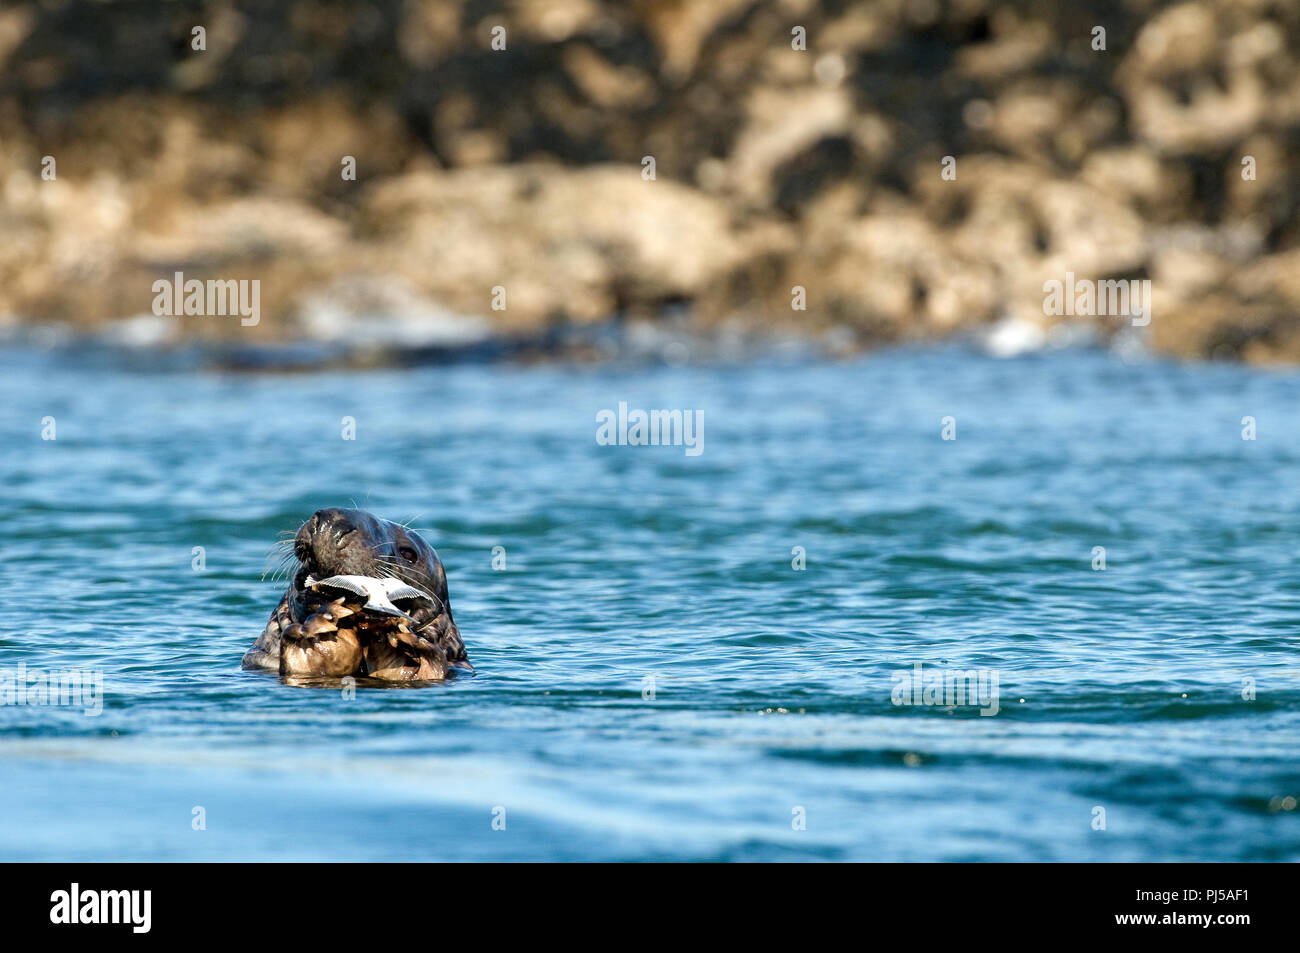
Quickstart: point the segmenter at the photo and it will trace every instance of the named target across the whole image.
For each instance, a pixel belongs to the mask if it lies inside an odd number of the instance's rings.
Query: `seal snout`
[[[319,577],[356,570],[369,557],[369,546],[358,548],[355,535],[360,527],[346,510],[336,508],[320,509],[301,527],[295,537],[295,554],[307,574]]]
[[[344,510],[334,508],[317,510],[299,531],[298,538],[312,544],[322,539],[339,540],[358,529],[357,525]]]
[[[351,531],[357,527],[348,512],[339,508],[325,508],[315,512],[308,524],[315,528],[324,528],[336,533],[345,533]]]

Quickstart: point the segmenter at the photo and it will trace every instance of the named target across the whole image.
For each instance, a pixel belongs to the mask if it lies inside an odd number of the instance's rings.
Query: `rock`
[[[961,3],[820,4],[805,0],[553,0],[495,5],[456,0],[341,0],[337,4],[243,5],[217,0],[204,6],[206,50],[192,49],[193,14],[183,5],[63,4],[28,1],[0,10],[0,321],[57,321],[85,329],[110,323],[131,341],[166,337],[150,313],[152,281],[171,274],[261,280],[263,322],[172,319],[175,336],[361,342],[380,337],[437,346],[618,319],[684,321],[699,329],[761,328],[854,346],[974,333],[1009,353],[1030,343],[1116,333],[1117,322],[1045,315],[1043,283],[1070,273],[1083,280],[1150,279],[1155,317],[1140,333],[1155,349],[1180,356],[1289,361],[1299,356],[1300,68],[1300,7],[1217,0],[1117,7],[1106,16],[1107,48],[1093,49],[1094,16],[1073,5],[965,0]],[[41,177],[46,156],[57,159],[57,178]],[[800,287],[808,310],[791,308]]]

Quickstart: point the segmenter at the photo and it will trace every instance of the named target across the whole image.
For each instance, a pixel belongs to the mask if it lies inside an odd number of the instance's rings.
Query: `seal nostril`
[[[328,533],[336,537],[341,537],[355,530],[357,525],[346,515],[345,511],[335,508],[320,509],[313,515],[311,523],[311,534],[316,535]]]

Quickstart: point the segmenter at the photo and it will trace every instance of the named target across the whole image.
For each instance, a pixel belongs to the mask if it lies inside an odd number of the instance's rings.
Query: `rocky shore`
[[[49,2],[0,9],[0,323],[109,328],[170,340],[300,341],[404,335],[413,347],[465,346],[491,339],[539,340],[564,329],[673,319],[708,334],[732,327],[812,336],[850,349],[1013,327],[1022,338],[1084,324],[1100,337],[1132,333],[1161,354],[1268,362],[1300,360],[1300,9],[1278,0],[1194,0],[1185,3],[952,0],[811,3],[803,0],[595,0],[230,3]],[[1149,321],[1044,313],[1044,282],[1077,279],[1150,281]],[[155,281],[258,280],[260,318],[157,314]]]

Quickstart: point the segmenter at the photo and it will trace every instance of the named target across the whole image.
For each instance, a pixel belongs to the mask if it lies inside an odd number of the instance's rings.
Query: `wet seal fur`
[[[298,531],[293,541],[293,575],[286,591],[263,632],[243,658],[243,669],[275,671],[286,677],[330,677],[361,676],[390,681],[432,681],[445,679],[458,671],[473,672],[451,611],[444,568],[432,546],[411,530],[358,509],[329,508],[317,511]]]

